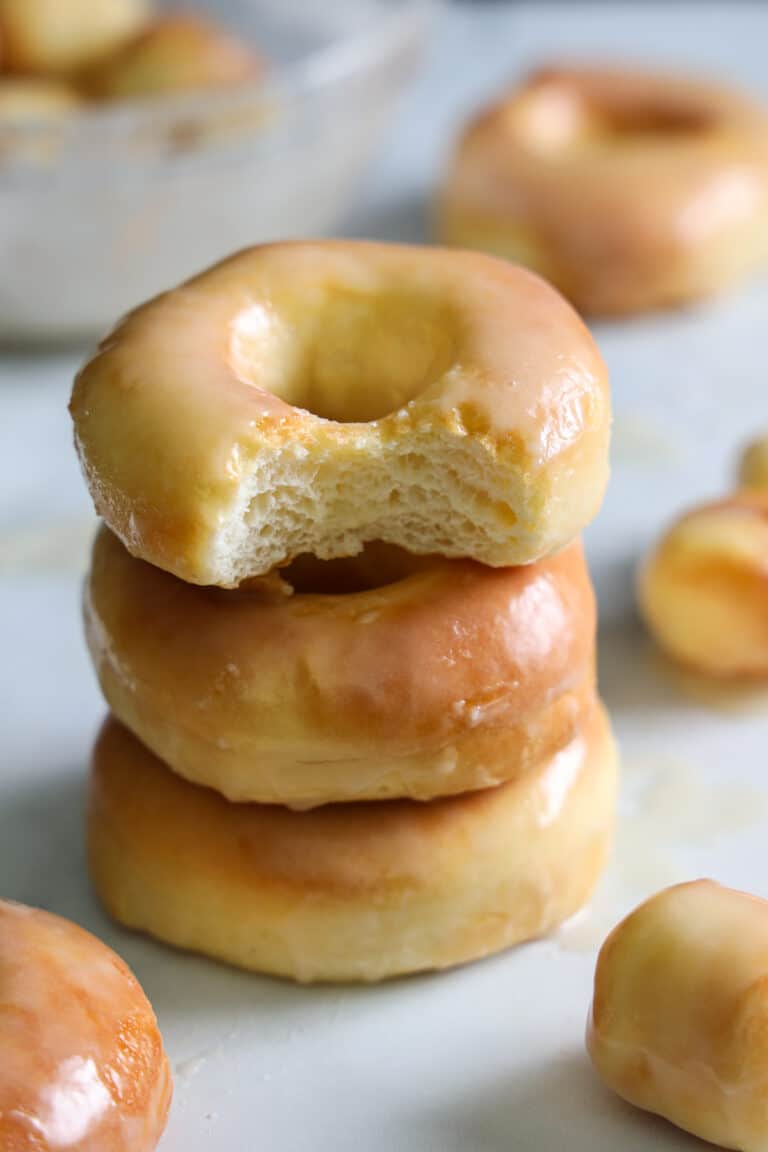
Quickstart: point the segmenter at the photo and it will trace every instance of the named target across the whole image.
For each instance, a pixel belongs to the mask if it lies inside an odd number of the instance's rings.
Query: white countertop
[[[656,656],[633,615],[632,571],[643,548],[676,509],[727,487],[739,443],[768,423],[765,347],[768,307],[768,278],[743,293],[696,311],[598,327],[596,333],[611,372],[616,415],[613,476],[606,504],[587,537],[601,607],[600,680],[621,743],[624,766],[623,814],[615,860],[591,911],[560,937],[447,975],[402,981],[375,989],[303,989],[243,974],[165,949],[111,926],[96,905],[85,874],[81,824],[88,747],[103,708],[85,657],[77,601],[93,517],[74,455],[65,407],[72,374],[82,353],[3,356],[0,368],[0,893],[69,915],[108,940],[132,965],[155,1005],[176,1071],[176,1100],[163,1152],[274,1150],[278,1152],[541,1152],[696,1148],[696,1142],[618,1104],[597,1083],[583,1053],[582,1036],[597,942],[623,909],[664,882],[703,874],[768,895],[768,792],[763,759],[768,743],[768,694],[724,698],[678,676]],[[426,195],[457,123],[475,103],[530,63],[575,54],[678,63],[735,78],[768,96],[768,7],[755,4],[471,4],[449,10],[347,232],[414,240],[422,237]]]

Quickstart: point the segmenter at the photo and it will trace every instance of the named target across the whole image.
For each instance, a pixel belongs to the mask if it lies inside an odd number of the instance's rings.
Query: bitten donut
[[[275,806],[231,804],[210,790],[187,783],[168,770],[114,719],[107,720],[94,751],[88,818],[90,870],[99,895],[115,919],[172,943],[243,967],[303,981],[369,981],[462,963],[548,932],[587,901],[606,858],[612,836],[616,785],[615,755],[606,716],[598,706],[573,742],[540,768],[505,786],[424,804],[408,800],[322,807],[306,813]]]
[[[155,96],[165,93],[223,87],[239,84],[254,78],[261,70],[261,60],[247,44],[221,29],[210,20],[186,12],[155,19],[129,41],[121,45],[115,53],[104,59],[85,77],[86,86],[92,94],[102,99],[124,99]]]
[[[438,226],[442,242],[491,251],[531,266],[551,280],[585,313],[618,314],[679,304],[717,292],[768,259],[768,113],[745,96],[711,83],[624,67],[575,66],[545,68],[475,118],[461,137],[448,170],[440,200]]]
[[[0,901],[0,1148],[8,1152],[149,1152],[156,1147],[165,1126],[172,1092],[171,1075],[153,1011],[136,979],[122,960],[94,936],[60,917],[13,902]]]
[[[4,48],[4,65],[11,71],[51,74],[73,73],[112,50],[124,39],[137,31],[148,15],[147,0],[0,0],[0,35]]]
[[[768,676],[768,492],[744,489],[721,501],[692,509],[671,526],[647,558],[639,574],[638,590],[640,609],[656,641],[674,658],[696,670],[716,676]]]
[[[328,802],[408,796],[423,799],[489,786],[519,775],[569,743],[594,705],[595,604],[581,548],[577,543],[546,561],[520,568],[493,569],[468,561],[415,557],[382,546],[345,561],[304,560],[241,592],[193,587],[133,557],[106,528],[96,538],[84,599],[86,638],[110,709],[158,756],[187,779],[215,788],[229,798],[307,807]]]
[[[605,1083],[631,1104],[663,1116],[681,1128],[713,1144],[746,1152],[757,1152],[768,1147],[768,911],[767,901],[704,880],[673,887],[657,894],[633,912],[610,934],[599,955],[587,1039],[591,1059]]]
[[[71,407],[80,459],[98,511],[132,553],[193,583],[233,586],[307,552],[325,558],[355,554],[369,539],[390,542],[418,554],[465,556],[496,566],[533,561],[565,545],[592,518],[606,485],[610,410],[605,369],[591,337],[575,313],[552,289],[529,273],[483,255],[426,248],[339,241],[281,243],[247,250],[139,309],[119,325],[76,379]]]

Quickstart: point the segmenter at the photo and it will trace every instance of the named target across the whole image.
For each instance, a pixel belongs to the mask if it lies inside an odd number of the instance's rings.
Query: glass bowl
[[[246,0],[199,0],[197,5],[250,38],[270,64],[265,80],[235,89],[94,107],[69,119],[0,129],[0,342],[51,342],[93,336],[134,305],[243,246],[264,240],[329,233],[343,214],[423,44],[433,8],[432,0]]]

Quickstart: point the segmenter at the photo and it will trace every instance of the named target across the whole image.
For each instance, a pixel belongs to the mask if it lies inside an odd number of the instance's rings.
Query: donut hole
[[[277,299],[273,306],[253,305],[240,314],[233,327],[230,360],[240,379],[274,394],[291,405],[328,420],[345,423],[369,423],[397,411],[441,378],[455,362],[455,319],[449,303],[430,293],[399,286],[367,291],[336,283],[315,288],[306,297]]]
[[[397,583],[430,566],[433,562],[429,557],[417,556],[397,546],[381,542],[367,543],[359,554],[349,557],[322,560],[311,554],[301,554],[279,572],[282,580],[296,595],[345,595],[370,591]]]
[[[629,138],[648,136],[659,137],[677,137],[702,134],[711,129],[713,121],[712,114],[703,108],[672,104],[650,103],[611,109],[602,114],[605,128],[612,137]]]
[[[658,101],[643,103],[624,102],[613,105],[590,100],[575,87],[564,82],[542,82],[509,108],[513,129],[530,149],[546,155],[592,143],[599,143],[608,140],[629,142],[644,137],[676,139],[685,136],[701,134],[712,128],[713,114],[702,107]]]

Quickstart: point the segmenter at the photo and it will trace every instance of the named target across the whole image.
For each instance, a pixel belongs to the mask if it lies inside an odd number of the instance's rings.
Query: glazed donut
[[[750,442],[745,448],[740,458],[738,477],[741,486],[747,488],[768,489],[768,436],[764,436]]]
[[[0,76],[0,128],[8,125],[41,123],[65,119],[79,108],[81,101],[75,89],[54,80],[39,80],[35,77]]]
[[[764,109],[736,92],[708,83],[621,67],[576,66],[545,68],[475,118],[462,135],[449,166],[438,210],[438,228],[442,242],[486,250],[526,264],[548,277],[584,312],[610,315],[680,304],[719,291],[768,259],[768,117]]]
[[[186,12],[156,19],[144,28],[130,41],[121,45],[114,54],[102,60],[84,79],[88,90],[101,99],[127,99],[188,90],[216,88],[239,84],[254,78],[261,70],[261,60],[247,44],[222,30],[210,20]]]
[[[193,583],[233,586],[308,552],[323,558],[355,554],[369,539],[394,543],[414,553],[465,556],[496,566],[533,561],[568,543],[593,516],[606,485],[610,410],[605,370],[595,345],[576,314],[548,286],[526,272],[484,255],[348,241],[269,244],[242,253],[132,313],[107,339],[76,380],[71,406],[78,450],[97,510],[132,553]]]
[[[628,1102],[661,1116],[702,1139],[726,1148],[751,1152],[768,1147],[768,1113],[765,1102],[768,1089],[768,902],[705,880],[679,885],[661,892],[639,907],[612,932],[599,954],[587,1040],[591,1059],[604,1082]]]
[[[55,915],[12,902],[0,901],[0,1147],[6,1152],[152,1152],[165,1127],[172,1091],[171,1076],[154,1013],[137,981],[123,961],[103,943],[74,924]]]
[[[574,741],[550,761],[508,785],[425,804],[407,800],[321,807],[311,812],[294,812],[279,806],[231,804],[211,790],[190,785],[171,772],[114,720],[107,720],[95,748],[88,809],[89,867],[101,900],[116,920],[177,945],[250,969],[303,981],[369,981],[462,963],[545,934],[586,902],[605,862],[612,835],[616,785],[615,755],[607,720],[598,706]]]
[[[655,639],[672,657],[696,670],[715,676],[768,676],[768,492],[742,490],[722,501],[694,508],[674,523],[649,555],[640,572],[638,589],[640,609]]]
[[[4,43],[5,65],[10,71],[50,74],[72,73],[112,50],[125,38],[133,34],[148,16],[147,0],[0,0],[0,35]]]
[[[194,782],[213,787],[230,799],[304,807],[330,802],[407,796],[423,799],[489,786],[516,777],[570,742],[594,704],[594,596],[579,544],[549,559],[524,568],[490,569],[474,562],[415,557],[381,547],[347,561],[299,562],[260,588],[231,592],[193,587],[133,557],[106,528],[96,538],[84,601],[87,640],[105,697],[117,717],[174,770]]]

